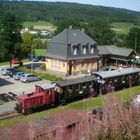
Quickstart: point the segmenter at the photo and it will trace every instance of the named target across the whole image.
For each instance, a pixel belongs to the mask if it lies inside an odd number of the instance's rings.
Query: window
[[[73,48],[73,55],[77,55],[78,53],[78,49],[75,45]]]
[[[82,70],[84,70],[84,64],[82,64],[81,67]]]
[[[90,64],[87,64],[87,70],[91,69],[90,68]]]
[[[87,47],[85,46],[83,46],[82,54],[86,54],[87,52]]]
[[[57,60],[52,60],[52,67],[53,69],[60,70],[61,68],[61,61]]]
[[[55,61],[54,60],[50,60],[52,61],[52,66],[50,67],[54,68],[55,66]]]
[[[91,54],[95,53],[94,52],[94,46],[91,46],[90,51]]]

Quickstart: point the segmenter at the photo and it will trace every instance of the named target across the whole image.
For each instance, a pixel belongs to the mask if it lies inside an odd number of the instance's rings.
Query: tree
[[[22,52],[24,57],[25,57],[29,54],[34,52],[33,51],[36,47],[36,42],[32,34],[31,34],[27,32],[23,34],[22,37],[23,42],[22,45]]]
[[[37,40],[36,38],[36,48],[39,49],[46,49],[47,47],[47,40],[45,40],[45,41],[40,39],[39,37]]]
[[[132,28],[131,28],[127,36],[126,35],[125,43],[126,47],[128,47],[134,49],[135,51],[140,53],[140,28],[134,27]]]
[[[80,26],[80,22],[76,21],[72,19],[68,18],[69,19],[66,19],[58,25],[57,29],[55,33],[56,34],[60,33],[61,32],[66,28],[70,27],[71,26],[74,28],[80,28],[81,24]]]
[[[115,34],[111,29],[111,27],[110,27],[108,22],[101,20],[94,20],[96,21],[92,21],[88,23],[85,29],[86,33],[95,40],[96,40],[98,44],[102,45],[106,45],[113,44],[114,42]]]
[[[2,18],[0,24],[0,61],[8,61],[13,57],[18,57],[20,58],[20,56],[21,53],[18,52],[21,52],[21,43],[22,41],[20,33],[20,29],[22,28],[20,20],[15,17],[16,16],[10,13],[6,13]]]

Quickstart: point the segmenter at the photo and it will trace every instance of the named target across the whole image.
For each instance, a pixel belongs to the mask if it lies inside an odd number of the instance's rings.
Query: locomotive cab
[[[17,97],[16,109],[20,114],[22,111],[22,101],[20,97]]]

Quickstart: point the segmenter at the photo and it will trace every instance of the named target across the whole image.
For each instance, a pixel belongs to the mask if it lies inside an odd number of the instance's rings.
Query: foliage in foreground
[[[27,134],[28,139],[37,139],[58,140],[67,140],[65,139],[72,140],[139,140],[140,136],[140,106],[132,106],[128,108],[130,109],[125,108],[121,102],[111,97],[108,98],[107,97],[104,103],[103,113],[102,118],[99,113],[98,115],[97,113],[96,117],[93,117],[91,112],[89,113],[85,113],[85,115],[83,115],[83,119],[79,120],[79,122],[75,126],[70,129],[66,129],[64,126],[62,118],[65,117],[62,112],[60,120],[59,125],[58,127],[56,122],[57,129],[54,131],[49,131],[49,129],[45,128],[43,130],[41,129],[43,124],[42,123],[38,124],[38,128],[37,130],[33,129],[33,126],[37,124],[29,123],[28,130],[28,132],[32,132]],[[20,136],[16,131],[16,129],[10,131],[10,133],[12,138],[11,139],[16,137],[17,140]],[[30,116],[29,120],[32,121],[32,119]]]
[[[72,132],[69,137],[69,140],[114,140],[138,140],[140,137],[140,107],[132,106],[128,109],[124,108],[120,101],[116,100],[108,99],[105,102],[102,120],[101,119],[98,113],[96,118],[95,118],[87,116],[86,119],[86,121],[81,121],[77,126]],[[60,140],[64,140],[66,137],[64,132],[66,131],[62,129],[61,131],[58,131],[58,136],[62,137],[60,139]]]

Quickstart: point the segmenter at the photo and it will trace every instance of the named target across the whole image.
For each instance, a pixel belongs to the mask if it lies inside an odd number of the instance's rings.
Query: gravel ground
[[[0,114],[7,113],[5,112],[10,112],[15,110],[16,102],[17,101],[9,101],[11,102],[7,102],[2,105],[0,105]]]

